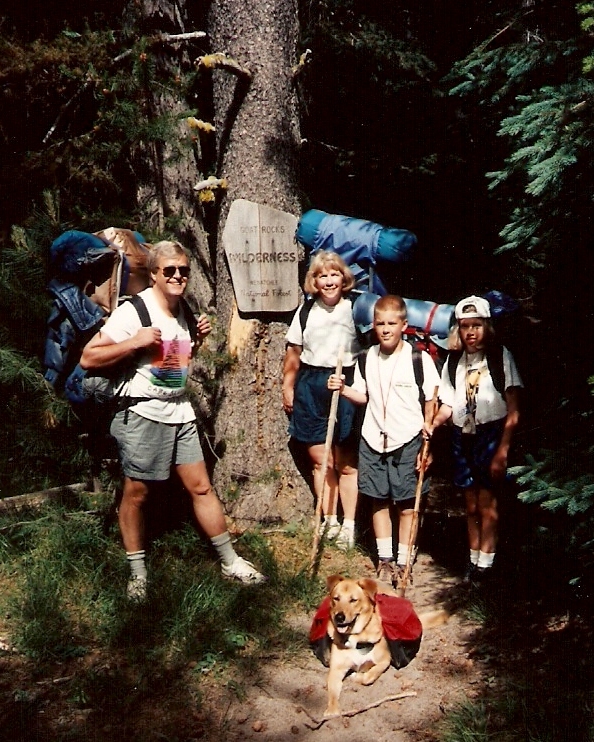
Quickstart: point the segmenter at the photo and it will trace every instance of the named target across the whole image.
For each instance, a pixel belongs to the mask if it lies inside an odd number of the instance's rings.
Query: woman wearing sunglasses
[[[145,600],[147,588],[143,510],[152,484],[168,480],[173,466],[190,496],[196,518],[221,558],[223,577],[247,583],[258,584],[265,579],[252,564],[237,555],[231,543],[221,504],[210,482],[199,441],[194,410],[186,394],[189,365],[194,348],[181,301],[187,286],[190,270],[188,256],[180,243],[164,241],[154,245],[148,259],[151,286],[138,294],[144,301],[152,322],[151,327],[143,327],[137,311],[129,301],[118,307],[83,350],[80,366],[89,369],[103,369],[126,358],[134,358],[136,369],[124,392],[130,404],[116,414],[111,425],[111,432],[117,442],[125,479],[122,499],[118,513],[120,529],[130,568],[130,577],[127,590],[129,598],[138,601]],[[205,314],[197,319],[197,345],[211,332],[210,322]]]

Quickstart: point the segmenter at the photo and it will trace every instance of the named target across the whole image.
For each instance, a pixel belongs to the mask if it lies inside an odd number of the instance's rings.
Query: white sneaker
[[[331,525],[326,525],[326,523],[322,522],[319,527],[319,535],[321,538],[324,534],[327,540],[333,540],[337,538],[341,530],[341,526],[338,522]]]
[[[355,547],[355,537],[354,530],[342,528],[336,538],[335,543],[337,548],[343,551],[347,551]]]
[[[259,572],[252,563],[238,556],[231,565],[227,566],[222,564],[222,574],[224,578],[238,581],[247,584],[261,584],[269,578]]]
[[[128,580],[127,587],[127,597],[131,602],[142,603],[146,601],[147,593],[147,577],[133,576]]]

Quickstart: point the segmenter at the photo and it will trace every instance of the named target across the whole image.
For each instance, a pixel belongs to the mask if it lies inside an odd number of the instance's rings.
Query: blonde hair
[[[340,256],[333,252],[319,251],[313,258],[307,272],[304,283],[304,292],[314,296],[318,294],[318,290],[315,284],[315,280],[324,270],[332,269],[340,271],[343,276],[342,294],[346,294],[354,287],[355,283],[354,275]]]
[[[459,324],[457,321],[451,328],[448,335],[447,349],[451,351],[464,351],[464,346],[460,334]],[[482,322],[485,331],[484,338],[485,346],[487,346],[495,340],[495,331],[491,321],[486,318],[475,318]]]
[[[388,294],[383,296],[378,299],[374,307],[374,321],[379,312],[389,311],[393,311],[397,313],[400,320],[407,320],[407,309],[406,304],[401,296]]]
[[[157,271],[160,258],[178,258],[183,256],[189,260],[189,255],[186,249],[178,241],[161,241],[154,244],[147,258],[147,269],[151,274]]]

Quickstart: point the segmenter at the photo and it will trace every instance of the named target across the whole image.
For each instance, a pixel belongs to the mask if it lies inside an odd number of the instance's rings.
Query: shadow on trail
[[[483,668],[484,683],[475,704],[484,703],[486,711],[482,721],[490,738],[518,740],[589,742],[594,738],[594,635],[589,596],[576,594],[569,587],[570,574],[565,557],[565,545],[558,531],[547,527],[547,515],[519,502],[512,487],[500,499],[500,537],[496,567],[491,578],[483,584],[468,589],[460,584],[445,587],[434,599],[451,612],[461,614],[478,623],[466,650],[469,658]],[[419,539],[420,548],[451,574],[462,576],[467,552],[466,527],[462,498],[448,488],[436,487],[424,517]]]

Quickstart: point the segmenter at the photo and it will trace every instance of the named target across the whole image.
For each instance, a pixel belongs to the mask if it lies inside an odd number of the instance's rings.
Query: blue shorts
[[[422,437],[420,433],[412,440],[393,451],[386,453],[380,453],[371,448],[362,437],[359,448],[358,482],[359,492],[369,497],[380,500],[390,500],[401,505],[408,500],[413,508],[418,480],[418,473],[416,469],[416,460],[422,445]],[[422,488],[422,494],[426,494],[429,489],[429,478],[425,476]]]
[[[295,385],[293,411],[289,426],[289,434],[296,440],[311,445],[325,443],[327,432],[332,393],[327,387],[328,378],[334,371],[333,369],[317,367],[301,364],[298,373]],[[355,405],[341,396],[338,404],[337,419],[334,431],[333,444],[343,443],[352,433],[356,410]],[[346,384],[351,386],[354,376],[354,367],[343,368]]]
[[[110,430],[117,443],[122,467],[125,476],[144,481],[164,481],[170,478],[172,465],[193,464],[203,461],[203,455],[195,422],[172,424],[157,422],[147,419],[130,410],[122,410],[115,415]]]
[[[461,489],[476,487],[492,490],[494,486],[490,473],[490,465],[501,440],[505,421],[505,417],[503,419],[481,425],[476,425],[476,434],[463,434],[460,427],[453,426],[452,440],[453,446],[454,480],[455,486]]]

